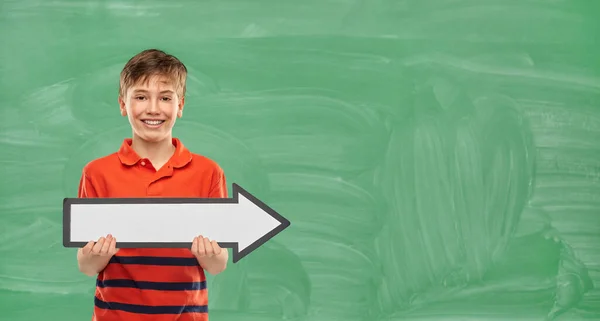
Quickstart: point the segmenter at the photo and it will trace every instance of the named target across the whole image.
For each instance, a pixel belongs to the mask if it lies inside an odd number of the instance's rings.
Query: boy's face
[[[123,116],[127,116],[132,127],[134,135],[148,142],[157,142],[166,139],[170,139],[173,127],[177,117],[181,117],[184,103],[183,97],[178,97],[174,86],[167,77],[152,76],[145,82],[140,82],[130,87],[125,94],[125,97],[119,97],[120,110]]]

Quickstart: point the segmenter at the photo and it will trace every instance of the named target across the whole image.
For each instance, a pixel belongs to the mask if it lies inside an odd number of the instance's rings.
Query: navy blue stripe
[[[132,256],[129,257],[125,256],[113,256],[108,263],[129,264],[148,265],[171,266],[197,266],[199,265],[198,261],[194,258],[168,257],[154,257]]]
[[[96,307],[101,309],[114,310],[119,310],[132,313],[143,314],[172,314],[195,313],[204,313],[208,312],[208,308],[206,305],[198,306],[149,306],[129,304],[113,302],[107,302],[103,301],[96,297],[95,296],[94,302]]]
[[[114,279],[112,280],[97,280],[97,286],[102,288],[107,287],[134,288],[146,290],[173,291],[196,290],[201,290],[206,288],[206,282],[159,282],[139,281],[124,279]]]

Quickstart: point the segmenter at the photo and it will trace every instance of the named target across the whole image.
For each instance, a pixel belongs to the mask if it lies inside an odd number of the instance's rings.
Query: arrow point
[[[233,184],[234,197],[239,205],[238,224],[244,224],[246,231],[238,241],[238,245],[233,248],[233,262],[236,263],[241,259],[265,243],[291,225],[290,221],[285,218],[237,184]]]

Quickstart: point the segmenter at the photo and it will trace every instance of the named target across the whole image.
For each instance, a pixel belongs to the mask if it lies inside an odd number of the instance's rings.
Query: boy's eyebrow
[[[133,93],[148,93],[148,91],[144,89],[137,89],[133,91],[135,92]],[[174,93],[174,91],[172,90],[162,90],[164,91],[160,91],[160,93]]]

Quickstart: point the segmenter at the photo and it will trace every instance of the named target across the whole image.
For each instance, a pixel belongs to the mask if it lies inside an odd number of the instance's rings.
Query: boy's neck
[[[175,150],[175,146],[173,145],[171,136],[165,139],[157,142],[149,142],[142,139],[134,135],[132,138],[132,143],[131,148],[142,158],[146,158],[154,165],[157,170],[167,163],[172,156]]]

